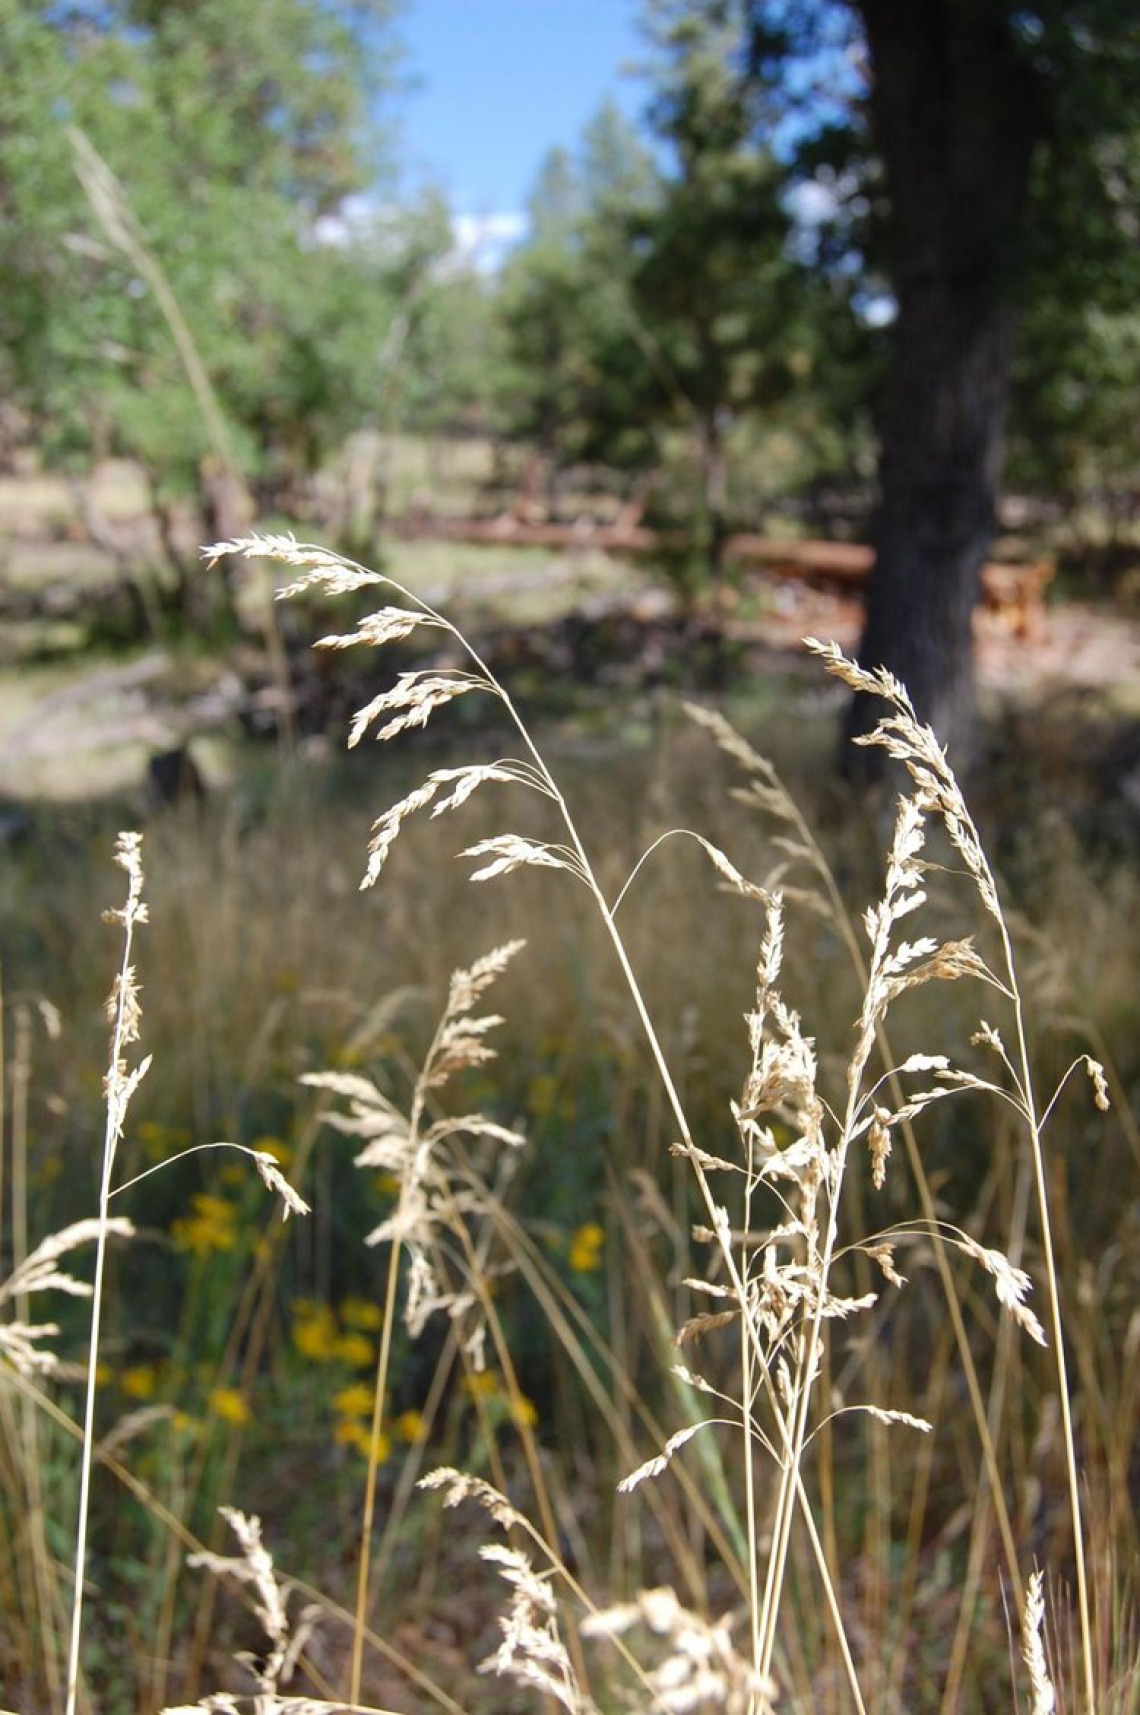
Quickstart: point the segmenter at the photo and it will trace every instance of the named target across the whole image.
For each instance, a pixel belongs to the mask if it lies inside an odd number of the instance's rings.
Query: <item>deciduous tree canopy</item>
[[[158,488],[195,488],[219,451],[216,432],[188,380],[185,346],[192,347],[238,465],[268,495],[289,484],[374,409],[384,332],[395,300],[411,301],[416,277],[441,250],[416,215],[335,236],[329,226],[355,192],[376,191],[385,156],[368,112],[384,62],[372,49],[389,7],[275,0],[243,9],[218,0],[181,4],[34,5],[1,0],[0,29],[7,92],[0,143],[0,389],[30,422],[47,457],[85,460],[113,450],[140,458]],[[172,337],[171,312],[156,284],[165,286],[187,333],[183,347]],[[403,231],[418,222],[421,234],[409,245]]]

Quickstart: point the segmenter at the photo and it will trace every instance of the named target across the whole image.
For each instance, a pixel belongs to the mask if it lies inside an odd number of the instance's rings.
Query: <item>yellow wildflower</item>
[[[293,1157],[293,1150],[291,1146],[279,1137],[271,1136],[264,1136],[256,1138],[251,1146],[257,1152],[270,1154],[281,1168],[286,1168],[291,1164]]]
[[[390,1455],[390,1439],[382,1429],[372,1442],[367,1426],[358,1419],[342,1419],[337,1425],[333,1436],[338,1444],[353,1446],[367,1458],[374,1448],[376,1464],[384,1464]]]
[[[374,1441],[371,1443],[366,1432],[362,1438],[360,1445],[361,1452],[368,1456],[371,1447],[374,1451],[375,1464],[379,1465],[384,1464],[390,1456],[390,1440],[387,1434],[382,1430],[377,1433]]]
[[[349,1328],[370,1331],[378,1330],[383,1324],[383,1314],[379,1306],[361,1296],[349,1295],[340,1304],[340,1317],[344,1327]]]
[[[520,1395],[511,1402],[511,1415],[516,1425],[522,1428],[534,1428],[538,1421],[538,1415],[537,1410],[533,1403],[527,1396]]]
[[[158,1380],[156,1366],[149,1364],[140,1364],[128,1367],[122,1374],[120,1383],[122,1390],[129,1398],[141,1401],[150,1400],[155,1394]]]
[[[382,1196],[391,1197],[398,1196],[400,1189],[400,1181],[397,1175],[390,1172],[384,1172],[373,1176],[373,1187]]]
[[[421,1443],[426,1439],[427,1429],[422,1413],[414,1409],[410,1409],[397,1416],[394,1427],[401,1440],[411,1444]]]
[[[343,1417],[355,1418],[371,1417],[374,1401],[373,1389],[363,1383],[355,1383],[335,1393],[332,1404]]]
[[[329,1306],[314,1304],[298,1316],[292,1331],[293,1342],[299,1352],[304,1356],[318,1362],[330,1362],[337,1356],[340,1337],[335,1318]]]
[[[602,1266],[601,1251],[605,1236],[603,1228],[597,1222],[589,1222],[577,1228],[572,1237],[568,1255],[569,1268],[576,1273],[594,1272]]]
[[[235,1205],[224,1198],[200,1192],[191,1199],[193,1214],[176,1220],[172,1223],[172,1235],[176,1248],[192,1252],[197,1257],[207,1257],[212,1251],[229,1251],[235,1248],[238,1237],[236,1226],[237,1210]]]
[[[252,1421],[253,1414],[247,1401],[242,1393],[237,1389],[225,1386],[218,1386],[211,1389],[207,1397],[207,1406],[211,1413],[225,1422],[237,1427],[244,1427]]]
[[[336,1356],[350,1368],[365,1368],[371,1365],[373,1358],[373,1345],[363,1333],[351,1331],[339,1336],[336,1346]]]
[[[472,1399],[480,1397],[488,1398],[498,1394],[499,1384],[494,1372],[482,1371],[472,1373],[464,1377],[462,1383],[463,1391]]]

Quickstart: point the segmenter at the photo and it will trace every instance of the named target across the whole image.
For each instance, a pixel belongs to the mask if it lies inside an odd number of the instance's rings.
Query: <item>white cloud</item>
[[[519,211],[481,214],[454,214],[451,219],[456,248],[463,260],[480,272],[492,273],[500,267],[511,249],[525,236],[528,224],[526,216]]]
[[[475,213],[453,213],[450,217],[453,246],[451,258],[443,266],[473,269],[480,273],[493,273],[501,266],[511,249],[526,235],[528,218],[521,212]],[[403,216],[400,206],[379,201],[368,192],[347,197],[335,213],[322,217],[314,224],[313,237],[318,246],[342,247],[362,241],[399,243]]]
[[[319,217],[313,228],[313,237],[318,245],[342,247],[361,239],[375,231],[379,218],[385,211],[370,192],[354,193],[345,198],[336,212]]]

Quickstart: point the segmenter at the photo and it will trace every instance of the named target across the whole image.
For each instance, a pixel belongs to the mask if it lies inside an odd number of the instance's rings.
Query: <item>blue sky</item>
[[[644,97],[635,80],[621,76],[622,65],[645,56],[636,27],[639,0],[408,0],[400,18],[400,32],[407,50],[403,69],[415,85],[402,101],[400,155],[412,182],[429,179],[442,186],[458,216],[519,218],[542,156],[554,145],[572,146],[604,97],[612,94],[630,114],[637,114]]]

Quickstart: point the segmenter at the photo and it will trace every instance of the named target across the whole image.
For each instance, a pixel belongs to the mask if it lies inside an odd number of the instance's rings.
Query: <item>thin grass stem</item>
[[[99,1346],[101,1325],[112,1176],[127,1105],[139,1074],[128,1076],[124,1066],[124,1047],[138,1034],[133,1010],[137,1008],[132,971],[133,938],[136,924],[145,920],[146,910],[142,903],[141,836],[125,834],[120,836],[115,858],[128,873],[127,903],[116,915],[123,926],[123,952],[113,999],[113,1026],[107,1083],[106,1108],[86,1385],[75,1556],[75,1573],[67,1672],[66,1715],[75,1715],[79,1686],[82,1629]]]

